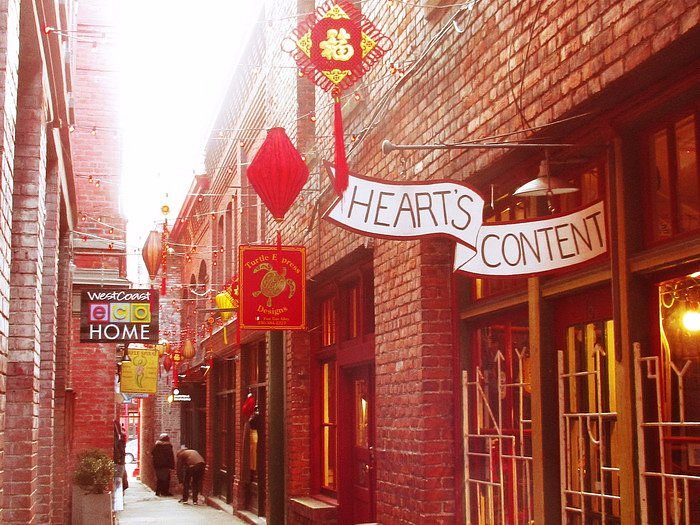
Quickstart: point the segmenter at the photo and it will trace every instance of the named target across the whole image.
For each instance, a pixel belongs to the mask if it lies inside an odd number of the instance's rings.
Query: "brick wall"
[[[460,150],[382,155],[379,148],[384,138],[396,143],[459,142],[504,134],[513,141],[535,136],[536,128],[587,110],[619,86],[626,76],[687,32],[697,31],[700,7],[690,0],[674,0],[662,6],[655,0],[620,2],[513,2],[500,0],[457,6],[443,0],[437,9],[409,3],[363,2],[362,11],[393,41],[393,47],[356,88],[361,97],[353,111],[346,107],[345,135],[361,134],[357,142],[346,141],[351,171],[387,180],[469,179],[512,154],[502,150]],[[456,379],[455,304],[452,294],[452,243],[448,241],[374,241],[377,434],[377,521],[389,523],[452,523],[460,512],[457,468],[460,444],[456,442],[454,400],[460,390]],[[308,79],[295,77],[292,59],[278,52],[279,35],[288,35],[299,20],[290,16],[290,4],[266,2],[266,48],[254,62],[261,65],[261,75],[250,75],[248,92],[256,91],[257,110],[246,113],[251,101],[227,108],[217,122],[222,130],[282,126],[310,162],[311,179],[281,225],[283,243],[306,245],[309,277],[314,279],[367,243],[366,238],[319,219],[334,199],[318,159],[333,159],[331,97],[314,88]],[[308,367],[310,362],[308,335],[295,334],[287,339],[288,494],[305,495],[312,491],[309,460],[309,414]],[[215,187],[226,166],[222,141],[207,154],[207,166]],[[244,150],[252,158],[264,136],[253,137],[246,132]],[[312,12],[314,2],[297,1],[298,13]],[[242,214],[249,213],[255,203],[242,200]],[[266,241],[271,242],[277,227],[268,227]],[[278,94],[297,93],[296,100]],[[392,75],[392,67],[405,73]],[[354,88],[343,96],[346,103]],[[313,110],[315,123],[308,118]]]
[[[47,171],[46,206],[46,223],[43,247],[44,264],[42,269],[41,338],[40,391],[39,419],[42,423],[39,428],[39,458],[37,519],[39,523],[51,523],[50,517],[55,506],[53,487],[55,483],[57,471],[63,470],[61,461],[53,461],[56,456],[57,419],[62,419],[62,413],[56,414],[56,387],[57,349],[58,285],[60,210],[59,194],[60,186],[56,165],[52,161],[52,165]]]
[[[57,281],[58,285],[57,290],[58,302],[60,306],[57,313],[56,345],[59,350],[56,355],[55,372],[55,393],[54,402],[55,414],[53,455],[55,468],[54,475],[54,482],[51,488],[53,495],[53,503],[51,511],[52,523],[63,523],[69,519],[69,508],[68,504],[70,489],[69,474],[66,467],[69,462],[72,432],[72,427],[67,428],[66,417],[67,405],[71,402],[66,395],[68,371],[70,367],[70,351],[72,347],[70,339],[71,321],[72,312],[71,307],[72,290],[71,267],[71,257],[72,249],[70,239],[70,234],[63,235],[59,240],[59,255]]]
[[[20,62],[15,159],[15,170],[12,233],[12,256],[10,286],[11,307],[7,391],[7,440],[5,458],[5,501],[3,523],[37,523],[37,499],[26,497],[38,490],[39,404],[41,333],[41,298],[43,271],[43,247],[46,215],[45,201],[46,185],[46,138],[41,70],[29,50],[22,56]]]
[[[14,146],[16,117],[17,83],[19,63],[19,2],[14,0],[0,3],[0,28],[0,76],[3,80],[3,86],[0,90],[0,143],[2,147],[0,157],[0,243],[0,325],[0,502],[5,500],[5,474],[6,464],[5,453],[7,440],[6,433],[6,407],[9,326],[10,268],[12,209],[12,192],[14,181]],[[4,520],[4,507],[0,504],[0,523]]]

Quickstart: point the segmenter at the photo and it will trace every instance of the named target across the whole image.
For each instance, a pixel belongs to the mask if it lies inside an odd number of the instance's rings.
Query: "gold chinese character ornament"
[[[348,167],[345,152],[344,134],[340,101],[342,91],[356,83],[392,46],[392,42],[375,27],[372,22],[350,3],[343,0],[328,0],[302,21],[293,33],[292,39],[294,43],[291,53],[301,71],[325,91],[330,92],[334,99],[335,176],[334,177],[334,189],[338,195],[342,195],[348,184]]]

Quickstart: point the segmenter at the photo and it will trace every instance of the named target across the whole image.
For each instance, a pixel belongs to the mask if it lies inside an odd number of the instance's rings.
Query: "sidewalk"
[[[245,522],[225,512],[206,505],[201,495],[199,505],[194,506],[191,501],[186,504],[178,503],[179,496],[165,497],[158,497],[146,486],[136,479],[129,478],[129,487],[124,494],[124,510],[116,513],[116,524],[121,525],[170,525],[174,524],[191,525],[244,525]]]

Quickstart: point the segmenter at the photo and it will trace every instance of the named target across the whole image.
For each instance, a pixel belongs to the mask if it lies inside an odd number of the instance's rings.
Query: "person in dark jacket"
[[[156,442],[152,450],[152,458],[153,464],[156,474],[156,487],[155,494],[161,496],[173,496],[170,492],[170,472],[175,466],[173,447],[167,434],[163,433]]]
[[[193,504],[198,505],[198,496],[201,491],[203,478],[205,470],[205,462],[202,456],[194,449],[189,449],[183,444],[177,455],[177,471],[178,479],[183,485],[183,491],[182,498],[179,502],[186,503],[188,499],[190,485],[192,489],[192,498]]]

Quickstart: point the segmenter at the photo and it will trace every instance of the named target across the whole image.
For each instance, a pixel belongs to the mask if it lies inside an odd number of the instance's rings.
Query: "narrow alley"
[[[152,490],[138,480],[131,478],[129,487],[124,494],[124,510],[115,513],[117,525],[163,525],[175,523],[191,525],[235,525],[247,523],[228,512],[208,505],[200,495],[199,505],[195,506],[190,501],[186,504],[179,503],[179,494],[171,497],[157,497]]]

